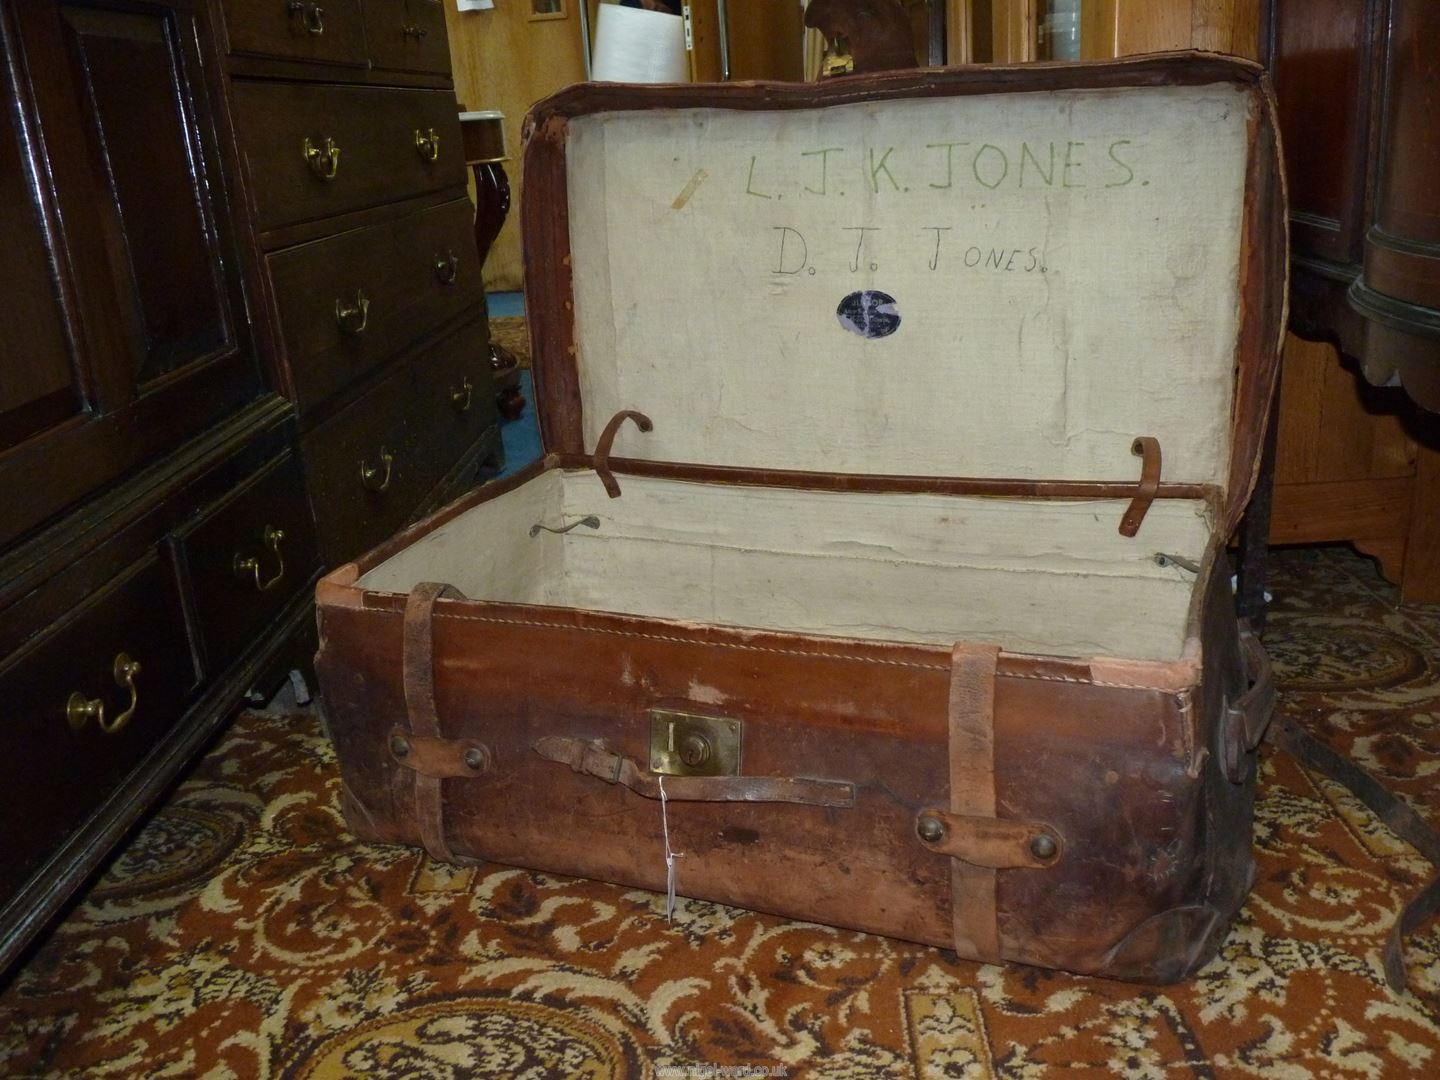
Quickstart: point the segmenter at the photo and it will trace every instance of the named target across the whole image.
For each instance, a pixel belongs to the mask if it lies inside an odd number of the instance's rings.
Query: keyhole
[[[709,741],[701,735],[692,733],[681,739],[678,751],[681,761],[689,768],[697,768],[708,762],[711,756],[711,747]]]

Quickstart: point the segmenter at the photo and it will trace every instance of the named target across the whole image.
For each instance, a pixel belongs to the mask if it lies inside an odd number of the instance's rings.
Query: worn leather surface
[[[995,758],[995,682],[999,648],[958,643],[952,650],[952,671],[948,697],[949,807],[955,815],[992,819],[996,817]],[[961,956],[992,962],[1001,958],[997,919],[995,867],[952,857],[952,917],[955,949]]]
[[[1155,498],[1214,496],[1218,533],[1202,567],[1190,620],[1195,652],[1153,677],[1122,659],[1083,661],[979,652],[743,630],[567,609],[448,600],[433,609],[434,709],[450,738],[484,737],[495,763],[481,778],[444,780],[444,837],[453,854],[662,890],[666,882],[661,804],[627,786],[561,767],[534,750],[541,738],[572,739],[634,762],[647,760],[650,709],[675,707],[743,721],[745,775],[854,783],[854,806],[678,800],[666,808],[682,894],[947,947],[968,941],[975,955],[1156,983],[1180,979],[1212,955],[1250,886],[1253,768],[1236,784],[1221,770],[1224,708],[1249,690],[1230,590],[1217,551],[1243,511],[1258,465],[1284,321],[1284,200],[1270,91],[1258,66],[1202,55],[1183,62],[1148,56],[1107,64],[879,74],[808,86],[575,87],[539,105],[525,123],[527,294],[547,467],[586,461],[573,323],[565,152],[567,118],[599,109],[690,107],[772,109],[1016,90],[1233,82],[1258,88],[1242,235],[1241,318],[1230,474],[1224,492],[1182,491],[1157,479]],[[427,843],[410,771],[391,757],[386,742],[395,717],[406,716],[404,598],[357,589],[356,574],[494,493],[482,490],[328,579],[320,592],[321,647],[317,663],[346,788],[350,826],[367,839]],[[1006,821],[1042,822],[1064,840],[1054,865],[990,868],[953,903],[955,858],[932,849],[916,835],[916,816],[929,806]],[[1032,497],[1130,497],[1136,487],[975,478],[860,477],[763,472],[769,483],[838,489],[970,491]],[[719,483],[741,478],[736,470],[608,460],[607,467]]]
[[[844,781],[818,780],[796,777],[748,776],[660,776],[649,772],[632,759],[609,751],[598,743],[560,736],[544,736],[534,743],[534,751],[545,759],[569,766],[573,771],[626,787],[644,798],[708,802],[794,803],[820,806],[849,807],[854,805],[854,785]]]
[[[442,597],[461,598],[459,591],[443,583],[426,582],[417,585],[407,598],[404,619],[403,665],[402,678],[409,730],[418,737],[432,742],[439,739],[441,732],[435,701],[433,653],[433,610],[436,600]],[[431,771],[413,771],[414,814],[421,844],[432,857],[445,862],[457,861],[445,837],[442,774]]]
[[[917,831],[925,819],[933,818],[945,824],[946,830],[941,839],[933,841],[922,839],[931,850],[979,867],[1002,869],[1018,867],[1046,867],[1054,865],[1063,851],[1063,839],[1057,836],[1056,831],[1043,823],[1000,819],[990,815],[965,815],[933,808],[923,811],[917,818]],[[1048,857],[1036,856],[1031,846],[1035,838],[1044,836],[1055,843],[1055,855]]]
[[[744,774],[853,782],[854,808],[775,803],[677,801],[667,808],[683,894],[949,947],[955,945],[951,857],[929,849],[916,833],[916,815],[926,807],[950,805],[951,652],[943,649],[751,632],[559,609],[444,600],[434,611],[435,705],[450,738],[481,737],[493,752],[493,767],[477,779],[445,779],[445,836],[452,853],[660,890],[665,886],[660,804],[629,789],[558,765],[534,752],[537,739],[554,736],[593,742],[634,761],[648,761],[649,709],[674,707],[744,721]],[[1159,689],[1094,679],[1087,663],[1000,654],[994,676],[995,816],[1044,823],[1064,839],[1063,857],[1052,866],[995,870],[997,954],[1004,959],[1152,981],[1178,979],[1209,955],[1249,887],[1251,785],[1225,781],[1215,759],[1221,701],[1247,687],[1227,581],[1215,573],[1204,594],[1205,680],[1201,687]],[[318,667],[357,834],[383,841],[421,843],[410,771],[394,761],[387,744],[394,717],[406,715],[402,670],[404,597],[369,593],[363,606],[323,603]]]
[[[396,726],[391,729],[389,744],[390,755],[400,766],[426,777],[438,778],[463,777],[471,778],[483,774],[491,765],[488,747],[480,739],[455,739],[418,735],[403,727]]]

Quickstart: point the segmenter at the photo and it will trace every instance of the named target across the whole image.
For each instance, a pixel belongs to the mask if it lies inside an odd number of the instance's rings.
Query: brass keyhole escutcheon
[[[654,774],[676,776],[734,776],[740,774],[742,750],[743,722],[735,718],[708,716],[668,709],[651,709],[650,770]]]

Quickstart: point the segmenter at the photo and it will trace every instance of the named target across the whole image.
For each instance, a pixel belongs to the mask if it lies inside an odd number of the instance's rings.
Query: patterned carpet
[[[413,850],[353,842],[336,809],[337,769],[314,714],[244,714],[0,996],[0,1073],[19,1076],[336,1077],[1039,1077],[1063,1070],[1134,1077],[1440,1076],[1440,937],[1429,926],[1410,945],[1411,991],[1397,997],[1384,987],[1378,952],[1395,910],[1427,868],[1341,790],[1310,776],[1287,756],[1267,749],[1258,812],[1259,881],[1220,955],[1187,984],[1158,990],[1028,969],[963,963],[948,952],[686,901],[668,926],[656,895],[489,865],[459,871],[433,864]],[[1401,610],[1368,563],[1344,549],[1302,549],[1275,555],[1270,645],[1283,679],[1282,708],[1384,776],[1433,820],[1440,815],[1440,607]]]

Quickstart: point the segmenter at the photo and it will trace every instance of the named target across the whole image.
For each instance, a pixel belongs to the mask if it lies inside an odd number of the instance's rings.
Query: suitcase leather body
[[[487,860],[665,891],[667,825],[679,894],[956,949],[960,954],[1161,983],[1182,978],[1213,954],[1250,887],[1254,757],[1274,692],[1262,648],[1237,625],[1224,549],[1254,483],[1284,318],[1284,200],[1269,91],[1255,66],[1192,53],[1103,64],[881,74],[810,86],[576,87],[538,105],[527,124],[525,230],[527,294],[545,458],[516,477],[481,488],[328,577],[318,587],[322,705],[340,760],[346,821],[361,838],[418,844],[443,861]],[[902,404],[875,399],[871,365],[904,379],[910,362],[924,385]],[[1097,267],[1093,217],[1115,214],[1116,265]],[[1086,371],[1103,362],[1128,385],[1102,401]],[[833,390],[812,403],[791,396],[823,364]],[[773,417],[790,410],[802,435],[790,441]],[[825,255],[826,224],[842,232],[847,248]]]

